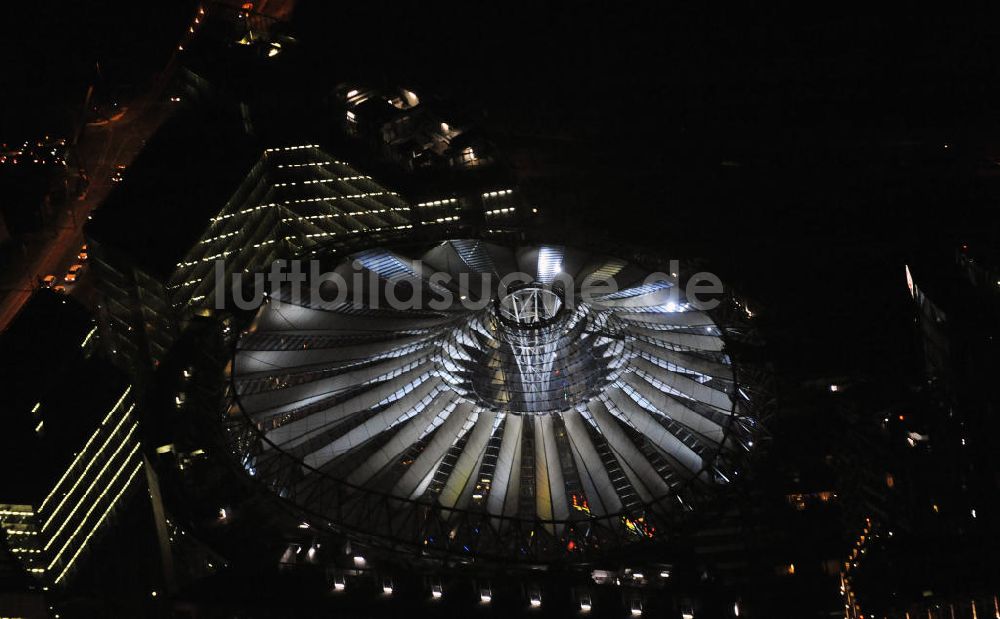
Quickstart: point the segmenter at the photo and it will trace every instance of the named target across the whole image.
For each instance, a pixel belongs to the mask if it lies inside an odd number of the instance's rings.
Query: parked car
[[[52,288],[56,281],[56,275],[50,274],[45,276],[42,280],[42,287],[47,288]]]

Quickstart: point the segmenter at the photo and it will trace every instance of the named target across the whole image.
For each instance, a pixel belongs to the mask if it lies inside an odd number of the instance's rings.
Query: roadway
[[[76,262],[80,247],[84,242],[83,227],[89,215],[101,205],[116,185],[110,180],[118,165],[128,166],[139,154],[148,140],[168,117],[176,103],[166,100],[165,93],[177,62],[176,51],[165,67],[155,78],[149,89],[130,103],[126,114],[101,125],[87,125],[77,144],[77,151],[88,173],[90,184],[86,197],[82,200],[69,199],[71,203],[64,205],[57,222],[38,235],[22,241],[23,251],[6,272],[0,273],[0,332],[4,331],[38,287],[41,279],[48,275],[55,275],[61,283],[69,267]],[[295,5],[295,0],[266,0],[258,4],[265,7],[269,16],[288,17]],[[204,9],[200,7],[192,19],[190,30],[182,35],[178,50],[192,38],[204,18]],[[66,285],[68,295],[73,293],[74,286]],[[128,183],[128,172],[126,168],[122,182]],[[86,268],[81,278],[87,279]]]
[[[55,223],[40,234],[25,240],[20,258],[0,279],[0,332],[6,329],[37,288],[39,280],[49,274],[55,275],[60,284],[69,267],[77,261],[77,256],[84,241],[83,227],[90,213],[101,205],[115,185],[111,178],[119,164],[129,165],[138,155],[148,139],[162,123],[169,113],[170,103],[161,100],[159,87],[130,103],[129,109],[120,119],[100,126],[87,126],[77,146],[77,150],[90,178],[89,188],[84,200],[77,200],[70,194]],[[72,293],[71,285],[67,285],[67,292]],[[127,171],[123,182],[127,182]]]

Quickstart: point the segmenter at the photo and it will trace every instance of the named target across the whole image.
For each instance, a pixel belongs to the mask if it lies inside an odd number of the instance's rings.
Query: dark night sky
[[[823,5],[796,9],[648,3],[448,4],[381,2],[341,3],[301,0],[291,28],[314,59],[317,83],[354,79],[410,86],[422,93],[439,95],[476,112],[504,145],[527,136],[540,140],[575,173],[564,176],[561,188],[584,196],[574,220],[601,222],[610,214],[624,232],[707,257],[771,308],[774,321],[791,321],[797,334],[786,347],[808,344],[807,357],[876,359],[905,335],[900,263],[913,253],[945,251],[954,242],[977,234],[995,238],[994,193],[975,173],[988,156],[999,156],[1000,78],[996,15],[925,12]],[[196,4],[103,2],[39,2],[18,7],[20,42],[9,46],[3,64],[2,140],[70,118],[100,60],[109,92],[138,88],[162,62]],[[843,343],[845,333],[853,344],[876,353],[859,355]],[[862,321],[859,306],[875,307]]]
[[[599,119],[608,131],[640,126],[657,119],[668,127],[679,122],[722,130],[736,129],[782,134],[795,128],[840,128],[849,123],[854,129],[883,130],[887,122],[903,122],[907,127],[948,126],[988,116],[997,73],[996,32],[990,32],[991,15],[877,13],[873,6],[858,14],[844,7],[818,14],[815,6],[795,11],[746,7],[714,11],[692,5],[674,8],[657,2],[598,8],[591,3],[537,4],[524,11],[503,2],[459,10],[429,9],[425,3],[366,3],[347,7],[319,2],[302,2],[298,15],[302,31],[335,51],[343,63],[358,65],[369,76],[374,69],[396,77],[410,75],[442,92],[461,92],[499,108],[535,116],[541,106],[577,134]],[[610,124],[604,113],[618,109]]]
[[[0,141],[11,142],[47,132],[62,134],[72,125],[82,106],[88,83],[104,85],[108,97],[126,96],[148,80],[152,72],[162,67],[186,21],[194,11],[193,2],[127,2],[111,0],[89,0],[85,2],[62,2],[58,0],[40,0],[36,2],[17,3],[5,9],[5,24],[11,25],[0,61],[0,83],[3,93],[0,97]],[[99,63],[103,79],[96,77]]]
[[[762,300],[778,333],[771,346],[792,370],[825,368],[875,372],[901,371],[912,354],[902,263],[917,254],[946,254],[954,242],[978,235],[996,239],[995,191],[976,175],[987,156],[996,155],[1000,98],[998,36],[993,15],[900,12],[868,6],[858,13],[843,5],[787,9],[641,3],[610,8],[584,3],[537,5],[522,11],[500,2],[475,10],[428,10],[424,4],[367,3],[352,7],[303,2],[298,16],[304,39],[329,53],[330,67],[442,93],[487,111],[487,122],[501,132],[539,134],[566,141],[561,154],[580,168],[577,188],[594,198],[576,217],[615,224],[640,237],[708,257]],[[723,161],[737,161],[739,168],[721,167]]]

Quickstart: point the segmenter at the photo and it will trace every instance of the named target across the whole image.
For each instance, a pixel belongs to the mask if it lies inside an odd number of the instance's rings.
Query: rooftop
[[[0,435],[0,467],[12,474],[5,475],[3,502],[36,504],[44,498],[93,430],[125,390],[128,384],[109,364],[89,356],[82,343],[91,337],[93,327],[90,316],[83,306],[71,298],[48,290],[36,293],[8,329],[0,337],[0,373],[4,378],[5,396],[0,403],[0,413],[5,421],[4,431]]]

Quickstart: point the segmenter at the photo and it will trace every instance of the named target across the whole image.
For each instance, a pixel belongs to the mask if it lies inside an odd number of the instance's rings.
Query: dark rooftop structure
[[[0,336],[0,371],[6,387],[0,410],[5,422],[5,430],[0,435],[0,466],[11,474],[5,475],[3,502],[37,504],[44,498],[93,430],[127,387],[123,377],[108,364],[99,359],[90,357],[84,344],[94,327],[90,316],[84,307],[71,298],[54,292],[43,291],[35,295],[8,330]]]
[[[139,157],[125,172],[128,181],[119,185],[85,228],[88,237],[127,256],[148,273],[165,279],[174,269],[178,260],[200,235],[208,217],[215,213],[260,154],[260,150],[251,146],[252,139],[243,134],[239,117],[216,108],[190,110],[185,108],[176,113],[156,134]]]

